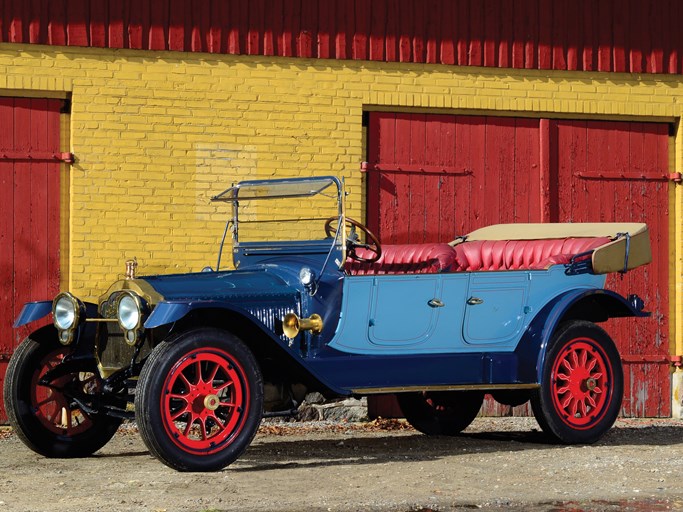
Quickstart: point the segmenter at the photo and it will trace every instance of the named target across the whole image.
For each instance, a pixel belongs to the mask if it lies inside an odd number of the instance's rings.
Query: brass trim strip
[[[87,318],[86,317],[85,322],[118,322],[118,319],[114,318]]]
[[[479,384],[457,385],[421,386],[385,387],[379,388],[355,388],[350,391],[355,394],[378,394],[423,391],[454,391],[477,390],[489,391],[504,390],[515,390],[536,389],[540,387],[540,384],[532,383],[534,384]]]

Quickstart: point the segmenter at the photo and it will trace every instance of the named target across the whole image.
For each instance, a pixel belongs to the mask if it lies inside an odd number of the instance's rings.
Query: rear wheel
[[[554,335],[544,362],[540,388],[532,394],[531,403],[534,414],[543,431],[558,441],[569,444],[594,443],[612,426],[618,415],[623,397],[623,373],[618,352],[613,342],[606,332],[591,322],[583,321],[572,321],[560,326]]]
[[[140,375],[136,393],[136,419],[143,439],[152,454],[172,468],[185,471],[215,471],[223,468],[236,460],[251,443],[262,418],[263,388],[261,373],[253,354],[239,339],[227,332],[216,329],[197,329],[183,334],[156,347],[146,362]]]
[[[82,368],[90,371],[75,371],[52,380],[49,386],[39,383],[45,374],[59,366],[72,351],[71,347],[60,345],[55,331],[53,336],[40,336],[40,343],[30,337],[24,340],[13,354],[7,369],[3,395],[9,422],[21,440],[35,452],[48,457],[80,457],[90,455],[102,447],[112,438],[121,422],[121,419],[85,412],[71,397],[94,395],[101,391],[101,380],[96,368]],[[50,334],[48,328],[41,332]]]
[[[452,392],[432,392],[402,393],[397,395],[398,402],[407,421],[417,430],[428,435],[456,435],[466,428],[476,417],[482,405],[484,393],[477,391],[456,391]]]

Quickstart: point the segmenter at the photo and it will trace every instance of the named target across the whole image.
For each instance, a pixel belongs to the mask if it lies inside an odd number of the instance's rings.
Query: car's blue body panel
[[[267,267],[259,266],[252,269],[222,272],[211,272],[141,277],[156,289],[166,300],[173,301],[185,299],[207,300],[234,296],[235,297],[267,293],[276,293],[286,290],[291,290],[281,272],[271,272]]]
[[[253,314],[257,318],[263,318],[259,312],[270,311],[270,321],[264,318],[264,327],[272,330],[274,326],[273,315],[295,311],[298,300],[298,291],[289,285],[282,273],[274,273],[266,266],[260,266],[253,269],[224,272],[207,272],[196,274],[184,274],[165,276],[154,276],[142,278],[156,290],[164,299],[153,310],[145,322],[145,328],[149,329],[178,321],[195,309],[234,309],[246,314]]]
[[[545,304],[541,304],[538,312],[525,323],[525,328],[513,349],[507,352],[497,346],[472,346],[463,341],[459,351],[432,353],[386,355],[380,352],[375,355],[348,354],[346,358],[334,350],[323,351],[318,357],[305,362],[315,374],[326,376],[328,386],[342,388],[349,392],[359,393],[406,389],[424,386],[464,386],[475,385],[483,388],[510,385],[515,386],[536,384],[540,382],[542,365],[549,340],[558,324],[572,307],[581,301],[599,297],[612,302],[615,308],[622,308],[618,316],[644,316],[648,314],[636,309],[622,297],[614,292],[592,287],[585,287],[561,292]]]
[[[334,339],[329,342],[330,347],[347,353],[397,355],[447,353],[474,353],[483,351],[512,352],[538,311],[550,300],[567,290],[569,278],[574,289],[583,290],[600,289],[606,277],[586,274],[569,277],[564,274],[564,266],[560,265],[545,271],[520,271],[349,277],[344,281],[343,315]],[[443,306],[434,308],[429,302],[438,299]],[[472,297],[483,301],[477,304],[467,304]]]
[[[193,310],[232,310],[258,326],[289,355],[328,388],[339,394],[346,394],[428,386],[478,386],[531,385],[537,383],[546,345],[557,323],[574,303],[594,294],[605,294],[636,316],[641,314],[618,295],[601,289],[606,277],[586,273],[567,277],[563,264],[546,270],[369,276],[347,276],[335,270],[325,273],[315,296],[311,297],[296,279],[302,261],[281,261],[277,267],[266,262],[236,271],[144,278],[166,299],[157,305],[145,324],[146,329],[181,320]],[[325,328],[322,334],[300,333],[306,340],[304,351],[301,343],[290,343],[276,328],[276,323],[289,311],[305,317],[317,312],[324,318]],[[467,304],[471,297],[482,299],[481,303]]]

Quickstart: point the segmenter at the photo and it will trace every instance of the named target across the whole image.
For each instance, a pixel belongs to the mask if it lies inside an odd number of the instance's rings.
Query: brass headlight
[[[53,322],[59,333],[59,339],[62,344],[69,345],[73,340],[75,330],[80,321],[84,306],[78,299],[68,292],[62,292],[54,298],[52,308],[53,318]]]
[[[124,333],[124,338],[129,345],[134,345],[137,343],[143,322],[144,305],[142,299],[136,294],[129,292],[124,292],[119,296],[116,307],[117,313],[117,319],[121,328]]]

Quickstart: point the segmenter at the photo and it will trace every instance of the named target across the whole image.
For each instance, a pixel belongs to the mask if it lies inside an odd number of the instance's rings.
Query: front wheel
[[[148,358],[141,372],[136,390],[136,419],[142,437],[150,452],[168,466],[180,471],[211,471],[220,470],[236,460],[251,443],[262,418],[263,388],[261,373],[254,356],[242,341],[226,331],[206,328],[190,331],[157,346]]]
[[[88,456],[101,448],[112,438],[121,422],[120,419],[85,411],[73,397],[85,400],[96,397],[101,391],[101,381],[97,369],[86,364],[78,371],[74,370],[57,377],[47,385],[40,382],[48,372],[58,367],[72,351],[71,347],[61,345],[58,340],[57,333],[52,327],[45,327],[24,340],[14,353],[7,368],[3,395],[9,422],[20,439],[32,450],[44,456],[68,458]]]
[[[623,373],[618,352],[614,343],[604,330],[589,321],[573,321],[561,325],[553,336],[544,362],[540,388],[532,394],[531,403],[534,414],[543,431],[557,441],[568,444],[586,444],[597,442],[614,423],[620,410],[623,394]]]
[[[457,435],[468,426],[476,417],[483,403],[484,393],[477,391],[455,391],[451,392],[422,392],[397,394],[397,398],[402,411],[407,421],[417,430],[428,435]]]

